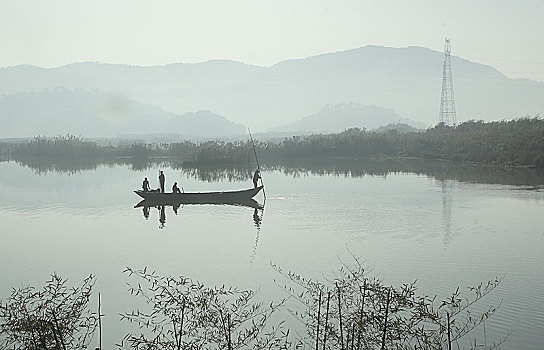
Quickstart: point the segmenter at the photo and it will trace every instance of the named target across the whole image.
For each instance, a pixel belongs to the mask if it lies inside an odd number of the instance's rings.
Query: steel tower
[[[456,118],[455,102],[454,95],[452,75],[451,66],[451,52],[450,39],[446,38],[444,48],[445,57],[444,57],[442,86],[440,110],[439,122],[451,126],[456,126],[457,123]]]

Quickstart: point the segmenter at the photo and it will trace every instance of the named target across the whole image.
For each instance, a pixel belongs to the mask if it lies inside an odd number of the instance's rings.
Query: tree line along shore
[[[471,120],[454,127],[441,124],[420,132],[402,132],[393,128],[384,132],[370,131],[358,128],[352,128],[336,134],[318,134],[306,136],[294,136],[278,141],[256,141],[254,145],[261,161],[267,161],[348,157],[357,158],[384,157],[388,158],[407,157],[473,162],[497,166],[544,168],[544,120],[538,116],[504,121],[483,122]],[[129,160],[133,162],[152,162],[160,159],[189,164],[247,164],[253,157],[253,144],[249,141],[204,141],[198,142],[188,141],[169,143],[152,143],[134,142],[122,144],[101,143],[72,135],[60,135],[53,137],[38,136],[29,141],[11,142],[0,142],[0,160],[32,161],[64,158],[66,161],[83,162],[121,162]]]

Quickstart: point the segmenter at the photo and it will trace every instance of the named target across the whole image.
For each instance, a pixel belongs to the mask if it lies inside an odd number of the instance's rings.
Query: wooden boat
[[[172,193],[162,193],[155,191],[146,192],[142,190],[133,191],[138,195],[147,201],[160,204],[161,203],[165,205],[168,204],[225,204],[248,201],[252,199],[264,186],[257,186],[259,187],[244,190],[216,192],[194,192]]]

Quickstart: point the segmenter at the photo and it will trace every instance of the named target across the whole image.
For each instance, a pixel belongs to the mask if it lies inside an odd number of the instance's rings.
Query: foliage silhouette
[[[483,312],[471,314],[471,308],[500,284],[502,277],[468,289],[472,297],[462,297],[458,289],[436,306],[436,297],[418,294],[416,282],[404,284],[398,287],[388,286],[376,277],[369,277],[358,258],[354,257],[355,263],[351,265],[343,264],[335,278],[331,280],[319,281],[305,278],[293,272],[285,271],[277,265],[272,265],[275,270],[287,280],[283,283],[276,282],[291,298],[297,301],[298,306],[290,309],[291,313],[306,326],[306,335],[297,340],[307,348],[326,349],[443,349],[454,343],[461,349],[460,340],[472,330],[481,325],[494,314],[498,306],[490,306]],[[478,344],[477,338],[470,342],[470,349],[494,349],[501,346],[510,334],[488,346]]]
[[[418,293],[415,281],[396,287],[386,285],[378,278],[369,276],[359,260],[355,258],[355,264],[343,264],[333,279],[320,281],[309,279],[272,265],[286,283],[275,282],[288,294],[286,298],[276,303],[265,304],[256,300],[256,292],[227,286],[208,287],[185,276],[161,276],[153,272],[128,268],[124,272],[136,281],[128,284],[131,295],[143,298],[148,308],[121,314],[121,320],[137,325],[140,330],[126,335],[117,347],[136,349],[344,349],[442,349],[451,347],[475,349],[495,349],[505,342],[509,334],[489,345],[485,339],[471,339],[463,344],[471,331],[485,323],[496,311],[498,306],[492,305],[475,312],[470,310],[500,284],[503,277],[469,288],[470,297],[463,297],[458,289],[441,301],[434,297]],[[41,292],[27,286],[13,291],[11,296],[0,307],[0,344],[1,348],[26,349],[78,349],[87,347],[97,326],[98,316],[87,308],[95,278],[90,275],[79,288],[69,288],[63,279],[54,273]],[[280,308],[284,308],[298,319],[306,329],[306,334],[292,335],[283,321],[271,326],[273,316]]]
[[[242,290],[232,287],[208,287],[187,277],[160,276],[153,272],[148,272],[146,268],[139,270],[128,268],[124,271],[130,276],[137,278],[138,282],[128,286],[131,295],[142,297],[151,309],[148,313],[138,310],[120,315],[121,319],[138,325],[141,330],[140,334],[127,334],[120,346],[127,346],[133,349],[279,349],[286,347],[288,332],[283,330],[283,323],[269,327],[267,323],[272,315],[284,301],[267,305],[254,301],[255,292],[250,290]]]
[[[91,275],[85,279],[80,287],[68,287],[65,281],[54,272],[42,290],[36,290],[32,285],[12,290],[11,296],[6,299],[5,303],[0,301],[0,348],[37,350],[56,349],[81,349],[87,347],[89,343],[97,325],[98,316],[89,309],[89,303],[95,278]]]

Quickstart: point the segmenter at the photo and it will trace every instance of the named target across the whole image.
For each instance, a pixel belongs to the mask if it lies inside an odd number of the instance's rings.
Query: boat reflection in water
[[[144,219],[149,219],[151,208],[156,208],[159,212],[159,228],[161,229],[165,227],[166,221],[166,207],[171,207],[176,216],[181,205],[225,205],[252,208],[254,209],[253,218],[254,225],[259,229],[262,219],[262,215],[258,215],[264,211],[264,206],[255,200],[250,198],[251,199],[229,200],[211,200],[205,201],[201,200],[193,201],[184,200],[182,203],[168,200],[164,201],[156,200],[143,200],[134,206],[134,208],[142,208]]]
[[[263,189],[263,185],[248,189],[235,191],[211,192],[163,193],[156,191],[144,191],[138,190],[133,192],[145,199],[135,205],[135,208],[142,207],[144,217],[148,220],[151,206],[159,210],[159,228],[165,228],[166,219],[165,206],[172,206],[173,210],[176,215],[178,210],[181,205],[204,205],[208,204],[215,205],[228,205],[248,207],[255,209],[253,217],[255,226],[259,229],[261,219],[258,214],[258,210],[265,207],[252,198]]]
[[[264,201],[262,205],[252,198],[235,198],[227,199],[226,197],[216,198],[210,196],[205,199],[201,198],[193,198],[196,200],[189,200],[188,198],[184,198],[183,202],[172,200],[173,196],[163,196],[161,201],[159,198],[151,199],[144,199],[134,206],[134,208],[142,208],[144,218],[148,221],[150,214],[151,208],[156,208],[159,212],[159,229],[164,229],[166,222],[166,207],[171,206],[174,213],[178,216],[178,211],[181,205],[223,205],[245,207],[254,209],[252,214],[253,224],[256,229],[256,236],[249,262],[251,268],[256,257],[260,234],[261,227],[264,214]]]

